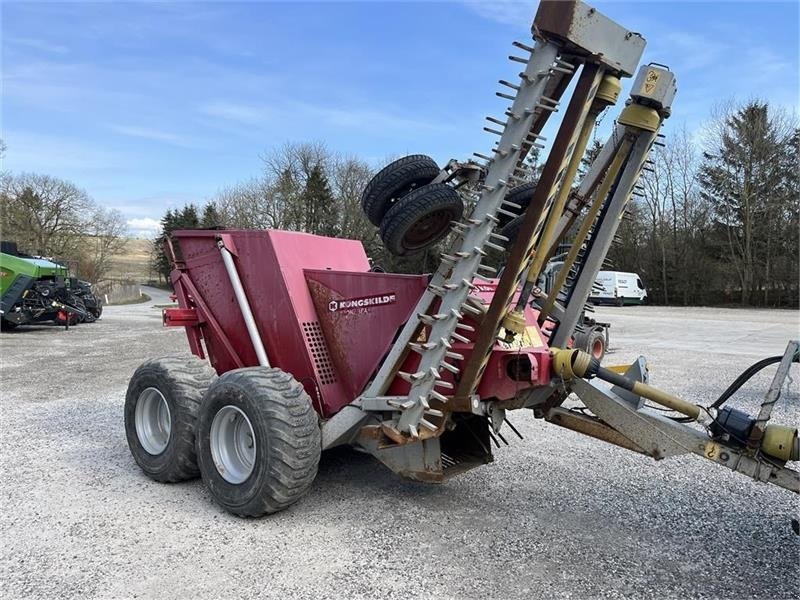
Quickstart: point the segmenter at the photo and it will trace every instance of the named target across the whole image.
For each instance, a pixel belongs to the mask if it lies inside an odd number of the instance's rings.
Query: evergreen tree
[[[224,225],[222,216],[214,202],[210,202],[205,205],[200,222],[200,226],[205,229],[214,229],[223,227]]]
[[[166,241],[172,232],[176,230],[200,228],[200,222],[197,212],[197,207],[193,204],[187,204],[181,209],[168,209],[161,220],[161,233],[154,241],[152,263],[155,269],[164,279],[168,281],[170,272],[172,268],[171,262],[166,252],[165,245]],[[179,248],[174,246],[174,250],[179,253]]]
[[[763,291],[768,302],[769,290],[773,287],[772,274],[777,259],[785,259],[786,248],[781,249],[778,241],[786,237],[779,235],[791,214],[793,204],[796,211],[797,169],[796,130],[789,127],[771,114],[767,103],[751,102],[726,117],[713,137],[708,151],[704,153],[700,174],[703,196],[711,204],[717,232],[727,244],[726,258],[732,265],[740,293],[740,302],[745,305],[753,302],[755,293]],[[797,245],[791,251],[796,260]]]
[[[338,231],[338,217],[334,198],[327,178],[320,165],[315,165],[310,172],[304,189],[301,195],[299,204],[304,211],[304,230],[310,233],[328,236],[336,236]]]

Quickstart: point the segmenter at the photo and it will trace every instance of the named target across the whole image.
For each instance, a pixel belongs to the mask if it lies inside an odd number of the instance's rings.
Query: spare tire
[[[424,250],[444,238],[450,230],[452,221],[461,218],[464,208],[462,199],[456,190],[443,183],[427,184],[411,192],[389,210],[381,224],[380,235],[387,250],[398,256],[404,256]]]
[[[538,182],[528,182],[517,186],[510,190],[505,196],[505,200],[514,204],[520,205],[522,209],[511,209],[515,212],[518,211],[521,216],[529,205],[533,197],[533,194]],[[516,218],[507,215],[497,214],[498,222],[497,227],[501,228]]]
[[[367,185],[362,195],[361,202],[362,208],[369,220],[376,226],[380,226],[384,216],[400,198],[420,187],[430,183],[439,175],[440,169],[436,162],[428,156],[416,154],[404,157],[389,164],[376,174]]]

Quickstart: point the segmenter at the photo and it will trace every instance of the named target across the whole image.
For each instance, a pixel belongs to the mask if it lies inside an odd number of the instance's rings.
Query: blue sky
[[[512,78],[520,70],[506,59],[514,39],[527,41],[536,2],[119,3],[43,2],[2,2],[2,136],[8,148],[3,169],[46,173],[74,181],[102,204],[122,211],[135,234],[144,234],[168,207],[205,199],[221,188],[260,173],[260,155],[288,141],[323,141],[334,151],[360,156],[377,166],[390,156],[423,151],[442,161],[487,151],[493,140],[482,131],[484,116],[501,113],[505,104],[494,96],[497,79]],[[668,64],[677,74],[680,89],[666,131],[684,125],[696,132],[721,101],[759,97],[796,112],[798,105],[798,1],[781,2],[594,2],[597,9],[648,39],[644,60]]]

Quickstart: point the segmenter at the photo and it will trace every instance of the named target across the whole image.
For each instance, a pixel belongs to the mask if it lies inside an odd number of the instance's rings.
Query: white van
[[[642,304],[647,296],[647,292],[639,276],[635,273],[631,273],[612,271],[599,271],[597,275],[594,288],[591,293],[590,300],[595,303],[611,303],[620,306],[628,304]]]

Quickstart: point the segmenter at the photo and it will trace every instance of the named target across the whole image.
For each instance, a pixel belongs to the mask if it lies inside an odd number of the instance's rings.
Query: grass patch
[[[105,306],[112,306],[129,305],[143,303],[148,302],[152,299],[148,294],[142,293],[140,297],[126,300],[122,301],[114,302],[108,304]]]

